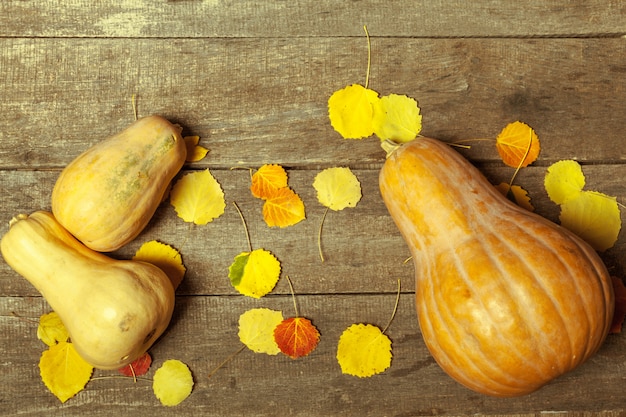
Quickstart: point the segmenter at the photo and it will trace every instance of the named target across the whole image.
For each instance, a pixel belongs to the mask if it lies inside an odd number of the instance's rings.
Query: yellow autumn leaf
[[[48,389],[62,402],[66,401],[82,390],[90,379],[93,372],[93,367],[86,362],[76,351],[72,343],[63,341],[51,346],[41,354],[39,365],[41,378]]]
[[[333,210],[338,211],[348,207],[355,207],[362,197],[360,182],[350,169],[345,167],[336,167],[332,168],[328,168],[318,173],[314,179],[313,186],[317,193],[318,201],[323,205]]]
[[[264,308],[255,308],[242,313],[239,319],[239,329],[238,336],[241,342],[251,350],[257,353],[265,353],[269,355],[276,355],[281,352],[274,338],[274,330],[283,320],[283,316],[282,312]]]
[[[331,126],[345,139],[359,139],[370,136],[374,133],[373,120],[373,106],[379,99],[377,92],[357,84],[353,84],[335,92],[331,95],[328,101],[328,107]]]
[[[353,324],[344,331],[339,339],[336,358],[342,370],[342,373],[352,375],[359,377],[369,377],[382,372],[390,366],[392,358],[391,341],[378,327],[368,324]]]
[[[551,200],[560,205],[561,212],[559,218],[562,226],[570,230],[591,245],[596,251],[603,251],[613,246],[617,240],[621,227],[621,215],[616,198],[599,192],[583,190],[585,183],[585,178],[580,165],[576,161],[567,160],[554,163],[548,168],[544,181],[545,188]]]
[[[561,206],[561,212],[559,218],[562,226],[573,232],[587,242],[597,251],[604,251],[612,247],[617,240],[621,226],[621,220],[620,211],[615,197],[611,197],[602,193],[591,191],[581,191],[577,196],[566,200]]]
[[[179,217],[186,222],[192,222],[199,225],[204,225],[214,220],[223,214],[226,206],[223,192],[220,185],[207,168],[206,170],[198,171],[186,174],[177,181],[170,192],[170,202],[176,211]]]
[[[422,117],[420,113],[420,109],[416,100],[405,95],[392,94],[382,97],[374,104],[373,123],[374,133],[378,136],[381,141],[387,140],[391,140],[398,143],[403,143],[415,139],[421,130],[422,126]]]
[[[187,136],[183,138],[186,144],[187,152],[186,162],[196,162],[202,160],[207,154],[209,150],[199,145],[198,145],[200,137],[198,136]]]
[[[150,263],[158,267],[166,273],[175,288],[178,287],[184,276],[186,269],[183,264],[181,255],[176,249],[171,246],[155,240],[144,243],[136,252],[133,259]]]
[[[571,160],[563,160],[552,164],[548,169],[544,179],[544,186],[549,197],[555,204],[563,204],[568,200],[577,197],[583,189],[585,185],[585,179],[582,168],[578,162]]]
[[[527,191],[521,187],[516,185],[510,185],[506,183],[501,183],[495,187],[498,191],[521,207],[529,211],[534,211],[534,208],[531,203]]]
[[[506,165],[516,168],[521,167],[526,167],[537,159],[540,151],[540,145],[538,137],[532,128],[528,125],[520,121],[516,121],[507,125],[499,134],[496,139],[496,148],[501,158]]]
[[[271,195],[267,197],[263,206],[263,217],[266,223],[270,227],[280,227],[282,228],[294,225],[305,219],[306,217],[304,204],[301,198],[290,187],[284,187],[274,191]]]
[[[265,200],[271,197],[278,190],[288,186],[288,177],[286,172],[282,166],[275,164],[267,164],[260,167],[252,176],[250,189],[254,197],[260,198]]]
[[[243,252],[235,257],[234,261],[229,268],[229,278],[233,287],[242,294],[254,298],[260,298],[272,291],[279,279],[281,271],[281,265],[277,258],[269,251],[262,249],[256,249],[250,252]]]
[[[187,365],[178,360],[169,359],[165,361],[155,373],[153,379],[153,392],[163,405],[168,406],[176,406],[186,399],[191,394],[194,383],[192,374]]]
[[[48,346],[52,346],[61,342],[65,342],[69,340],[69,333],[56,312],[51,312],[40,316],[37,332],[37,337]]]

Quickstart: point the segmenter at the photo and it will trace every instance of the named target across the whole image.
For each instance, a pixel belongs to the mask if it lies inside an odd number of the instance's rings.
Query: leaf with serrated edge
[[[278,227],[282,228],[295,225],[306,218],[304,203],[300,197],[290,188],[286,187],[276,190],[265,202],[263,206],[263,217],[266,223],[270,227]]]
[[[276,191],[282,188],[287,187],[288,183],[288,177],[286,172],[282,166],[275,164],[267,164],[260,167],[252,176],[250,190],[254,197],[263,199],[265,200],[272,197]]]
[[[362,197],[360,182],[350,169],[345,167],[336,167],[332,168],[328,168],[318,173],[314,179],[313,186],[317,193],[318,201],[323,205],[333,210],[338,211],[348,207],[355,207]]]
[[[309,319],[301,317],[294,317],[283,320],[274,330],[274,338],[280,350],[293,359],[296,359],[307,355],[316,348],[320,338],[319,332]]]
[[[391,341],[378,327],[368,324],[353,324],[344,331],[340,337],[336,356],[343,373],[359,377],[369,377],[382,372],[388,368],[391,364],[392,355],[391,348]]]
[[[370,136],[374,133],[373,120],[373,106],[379,99],[377,92],[366,88],[358,84],[353,84],[333,93],[328,101],[329,118],[332,126],[344,139],[359,139]]]
[[[280,350],[274,339],[274,330],[279,323],[283,321],[283,317],[282,312],[265,308],[256,308],[247,311],[241,314],[239,320],[239,329],[238,336],[241,342],[248,348],[254,352],[259,353],[264,353],[270,355],[277,355]]]
[[[186,269],[183,264],[181,255],[176,249],[171,246],[155,240],[144,243],[136,252],[133,259],[150,263],[158,267],[166,273],[175,288],[178,287],[184,276]]]
[[[175,183],[170,193],[170,202],[176,211],[178,216],[186,222],[192,222],[198,225],[204,225],[221,216],[224,212],[226,206],[224,198],[224,194],[218,182],[207,169],[207,170],[193,172],[186,174]]]
[[[526,124],[520,121],[516,121],[507,125],[496,138],[496,148],[501,158],[505,164],[514,168],[527,166],[536,160],[540,151],[540,145],[539,140],[534,130]]]
[[[176,406],[186,399],[191,394],[194,384],[193,377],[187,365],[178,360],[169,359],[165,361],[155,373],[153,379],[153,392],[163,405],[168,406]]]
[[[69,333],[56,312],[51,312],[40,316],[39,323],[37,330],[37,337],[45,343],[46,345],[51,346],[61,342],[65,342],[69,340]]]
[[[93,372],[93,367],[84,360],[76,351],[72,343],[68,342],[59,342],[42,353],[39,364],[41,378],[48,389],[63,403],[84,389],[85,386],[90,379]]]

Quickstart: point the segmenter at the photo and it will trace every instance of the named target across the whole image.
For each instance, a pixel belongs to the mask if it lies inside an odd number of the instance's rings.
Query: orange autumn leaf
[[[622,326],[626,315],[626,288],[622,280],[616,277],[612,277],[612,281],[615,295],[615,309],[611,328],[610,333],[621,333]]]
[[[264,200],[269,198],[278,190],[287,186],[288,180],[287,174],[282,166],[275,164],[267,164],[260,167],[252,176],[250,189],[254,197],[260,198]]]
[[[305,219],[305,211],[304,204],[300,197],[289,187],[284,187],[277,190],[266,200],[263,206],[263,217],[268,226],[272,227],[276,226],[281,227],[291,226]]]
[[[501,158],[506,165],[516,168],[521,167],[526,167],[537,159],[540,151],[540,144],[537,135],[531,127],[521,121],[517,121],[507,125],[496,138],[496,148]]]
[[[274,330],[274,338],[276,343],[281,351],[293,359],[296,359],[307,355],[315,349],[319,341],[320,335],[318,330],[308,319],[301,317],[294,317],[283,320]]]

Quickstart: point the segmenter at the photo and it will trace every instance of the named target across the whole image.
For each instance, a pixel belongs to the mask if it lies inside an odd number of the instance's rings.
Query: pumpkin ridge
[[[600,277],[600,269],[592,256],[589,256],[589,251],[594,250],[586,246],[586,243],[580,238],[572,232],[567,231],[569,235],[569,242],[573,243],[576,248],[584,255],[585,259],[590,262],[593,267],[591,273],[584,278],[589,278],[593,275],[594,283],[606,297],[602,297],[603,306],[602,310],[607,311],[607,295],[612,299],[612,288],[608,288],[604,285],[602,285],[603,281]],[[585,338],[585,348],[581,357],[576,357],[576,363],[579,364],[598,350],[604,338],[599,340],[595,338]],[[592,324],[596,322],[588,308],[590,302],[586,300],[582,304],[587,317],[587,326],[590,333],[597,334],[597,331],[594,331]],[[606,314],[605,317],[603,329],[600,334],[607,335],[612,321],[612,314]],[[581,288],[580,284],[578,279],[573,279],[580,299],[587,295],[587,291]],[[576,275],[572,274],[573,278]]]
[[[532,284],[541,289],[540,293],[546,295],[546,299],[550,301],[550,305],[558,315],[559,319],[560,328],[565,328],[565,323],[563,319],[565,315],[554,298],[551,291],[533,274],[528,266],[520,262],[520,266],[524,268],[523,272],[512,275],[513,279],[523,276],[525,280],[530,280]],[[554,348],[553,344],[546,344],[539,341],[535,344],[537,347],[539,356],[542,361],[543,368],[551,368],[554,364],[558,364],[559,368],[557,374],[562,374],[570,368],[562,366],[562,361],[559,360],[560,355]],[[535,312],[534,307],[536,303],[528,302],[522,302],[524,297],[520,297],[520,291],[516,290],[510,293],[510,301],[515,307],[516,311]],[[528,320],[528,314],[520,314],[518,323],[521,322],[529,328],[528,335],[536,340],[537,336],[543,333],[541,329],[536,326],[536,320]],[[520,246],[519,241],[512,241],[513,245],[506,237],[497,241],[512,253],[519,250]],[[493,259],[499,271],[506,271],[510,266],[492,255],[493,250],[487,250],[487,254]],[[517,229],[511,236],[518,236],[522,234],[528,235],[525,229],[521,228],[518,224],[509,220],[507,224],[511,225]],[[537,370],[539,375],[544,381],[548,381],[554,377],[554,373],[546,374],[540,367],[534,366],[533,368]],[[521,357],[526,364],[535,364],[535,357],[529,358],[522,355]],[[566,329],[570,347],[570,351],[573,351],[572,340],[569,329]],[[494,228],[493,224],[487,225],[493,232]],[[494,234],[494,236],[509,236],[506,234]],[[511,287],[505,285],[506,289]]]
[[[479,342],[477,349],[472,349],[464,350],[465,354],[456,356],[464,358],[461,366],[453,361],[456,369],[466,369],[471,368],[472,372],[455,373],[458,379],[462,380],[464,385],[471,386],[479,385],[482,387],[486,387],[485,381],[489,381],[488,386],[493,390],[495,385],[507,390],[516,390],[518,385],[515,381],[517,376],[512,374],[498,366],[494,366],[493,362],[484,350],[480,347],[480,339],[475,337],[472,333],[463,326],[459,325],[455,315],[450,308],[450,304],[439,299],[442,295],[441,291],[434,291],[435,295],[440,295],[433,298],[435,308],[429,308],[429,312],[437,311],[440,316],[445,308],[448,318],[442,319],[442,323],[446,324],[452,322],[456,323],[461,330],[451,331],[450,334],[461,334],[463,338],[454,337],[455,340],[464,339],[468,336]],[[460,271],[459,277],[468,288],[475,290],[472,281],[468,276],[465,268],[458,268],[462,263],[458,253],[454,248],[453,242],[449,242],[448,252],[453,254],[453,259],[456,266],[456,271]],[[479,354],[481,363],[488,366],[488,372],[486,366],[479,367],[474,365]],[[471,377],[471,375],[480,375],[480,381],[478,385],[475,378]],[[482,310],[487,311],[479,296],[478,298]],[[505,382],[501,378],[495,379],[493,375],[498,374],[505,378]],[[439,353],[448,351],[446,349],[440,348]],[[468,355],[467,352],[471,352],[476,355]],[[445,368],[450,372],[450,367]],[[436,342],[440,346],[439,341]],[[493,326],[493,321],[490,320]],[[504,342],[505,340],[499,337]]]

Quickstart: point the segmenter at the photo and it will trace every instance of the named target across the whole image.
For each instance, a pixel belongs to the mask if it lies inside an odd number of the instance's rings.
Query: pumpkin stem
[[[381,147],[385,150],[386,154],[386,158],[387,158],[397,149],[401,146],[401,145],[389,139],[382,142],[381,143]]]

